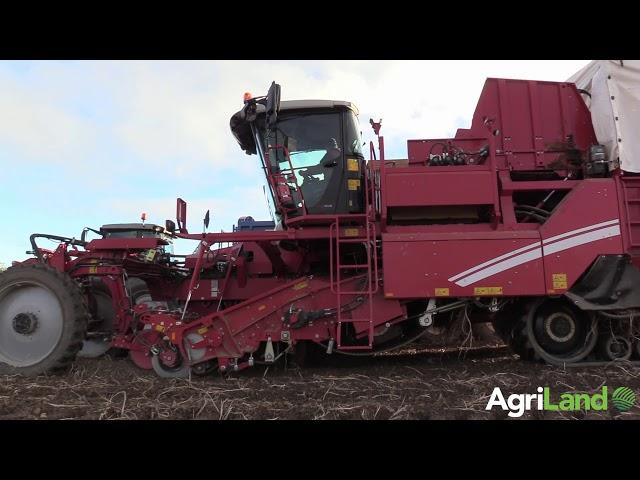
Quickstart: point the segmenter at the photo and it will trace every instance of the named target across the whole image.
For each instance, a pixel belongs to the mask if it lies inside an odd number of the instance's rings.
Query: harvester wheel
[[[622,336],[609,333],[606,333],[599,343],[600,354],[608,361],[618,361],[629,360],[633,352],[632,344],[630,340]]]
[[[527,347],[525,313],[526,315],[525,306],[520,302],[512,302],[507,305],[495,315],[493,322],[494,331],[511,349],[515,353],[523,360],[533,360],[533,353],[531,349]]]
[[[0,374],[19,374],[29,376],[59,372],[67,368],[72,363],[81,347],[86,333],[89,315],[82,292],[77,284],[67,275],[43,264],[11,267],[0,275]]]
[[[182,366],[174,367],[170,368],[164,365],[160,359],[156,356],[153,356],[151,360],[152,366],[156,374],[162,378],[188,378],[189,374],[190,367],[186,366]]]
[[[598,340],[598,325],[596,317],[580,310],[570,304],[563,299],[551,299],[545,298],[531,302],[525,319],[525,326],[526,338],[525,347],[532,352],[534,358],[551,364],[560,365],[579,362],[591,354]]]
[[[169,366],[164,363],[160,355],[153,355],[151,358],[152,367],[157,375],[163,378],[189,378],[190,367],[184,363],[178,351],[177,354],[177,359],[174,365]]]

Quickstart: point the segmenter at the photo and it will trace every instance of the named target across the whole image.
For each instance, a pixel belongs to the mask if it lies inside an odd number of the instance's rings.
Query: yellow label
[[[503,288],[501,287],[475,287],[474,290],[474,295],[502,295],[503,293]]]
[[[156,254],[156,251],[154,250],[150,250],[146,253],[145,259],[150,262],[151,260],[152,262]]]
[[[293,286],[293,290],[300,290],[308,287],[308,283],[306,282],[301,282],[303,283],[299,283]]]
[[[437,297],[448,296],[450,295],[449,288],[435,288],[435,296]]]
[[[206,327],[202,327],[197,330],[197,333],[201,335],[205,334],[208,330],[208,328]]]
[[[89,266],[89,272],[90,274],[97,273],[97,268],[99,267],[95,266],[91,266],[90,268]]]
[[[359,235],[359,231],[358,228],[345,228],[344,231],[344,236],[349,237],[356,237]]]
[[[155,328],[155,330],[159,332],[163,332],[165,330],[164,326],[160,325],[156,325]]]
[[[266,305],[261,305],[258,307],[258,311],[262,311],[262,310],[266,309]]]
[[[394,293],[388,292],[389,293],[385,293],[385,297],[394,297],[395,295]]]
[[[348,190],[356,190],[360,188],[360,180],[358,179],[348,179]]]
[[[354,158],[348,158],[347,161],[347,170],[350,171],[358,172],[359,168],[358,164],[358,160]]]
[[[556,274],[552,274],[553,288],[556,289],[567,289],[567,275],[564,273],[558,273]]]

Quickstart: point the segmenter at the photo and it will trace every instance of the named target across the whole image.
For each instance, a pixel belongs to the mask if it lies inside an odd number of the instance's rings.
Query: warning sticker
[[[356,190],[360,188],[360,180],[358,179],[348,179],[348,190]]]
[[[358,160],[355,158],[348,158],[347,161],[347,170],[350,171],[358,172],[359,169],[358,164]]]
[[[297,284],[292,287],[293,290],[298,290],[303,289],[308,287],[308,283],[306,282],[302,282]]]
[[[566,273],[555,273],[557,274],[552,274],[552,277],[553,289],[566,289],[568,288],[567,283],[567,277]]]
[[[474,295],[502,295],[503,293],[503,288],[501,287],[475,287],[474,290]]]
[[[450,295],[449,288],[435,288],[435,296],[437,297],[448,296]]]

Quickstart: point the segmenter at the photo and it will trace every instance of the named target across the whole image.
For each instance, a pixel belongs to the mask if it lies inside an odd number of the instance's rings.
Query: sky
[[[363,136],[366,142],[375,139],[368,120],[381,118],[387,158],[406,158],[406,140],[412,139],[453,137],[457,128],[468,128],[486,77],[564,81],[587,64],[589,60],[517,61],[328,61],[0,61],[0,216],[4,226],[0,244],[0,262],[5,266],[28,257],[30,233],[38,232],[78,238],[85,226],[96,228],[104,224],[140,222],[140,213],[147,213],[147,223],[164,224],[165,219],[175,219],[175,201],[178,196],[188,201],[188,227],[191,232],[201,231],[205,210],[211,210],[210,231],[230,231],[240,216],[251,215],[257,220],[269,220],[258,157],[245,155],[228,129],[230,116],[241,108],[244,91],[263,96],[273,80],[282,85],[282,100],[309,99],[348,100],[358,105]],[[191,253],[197,244],[180,240],[175,253]],[[42,246],[52,248],[56,245],[44,242]]]

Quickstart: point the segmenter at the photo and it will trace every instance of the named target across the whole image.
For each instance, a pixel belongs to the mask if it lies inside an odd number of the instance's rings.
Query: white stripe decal
[[[584,244],[620,235],[619,218],[581,228],[542,240],[542,250],[539,242],[520,248],[489,260],[473,267],[448,279],[463,287],[488,277],[535,259]]]
[[[454,281],[468,274],[499,261],[508,258],[512,256],[540,246],[540,242],[537,242],[507,253],[489,260],[481,264],[475,266],[448,279],[450,281]]]
[[[620,228],[618,224],[613,226],[604,228],[572,237],[567,239],[556,242],[552,244],[543,246],[544,256],[571,248],[603,239],[620,235]]]
[[[580,233],[611,225],[618,224],[620,220],[617,219],[592,225],[571,231],[555,236],[548,238],[543,240],[543,244],[545,244]]]
[[[469,285],[485,278],[538,258],[542,257],[542,249],[539,247],[531,251],[513,257],[472,274],[455,283],[463,287]]]

